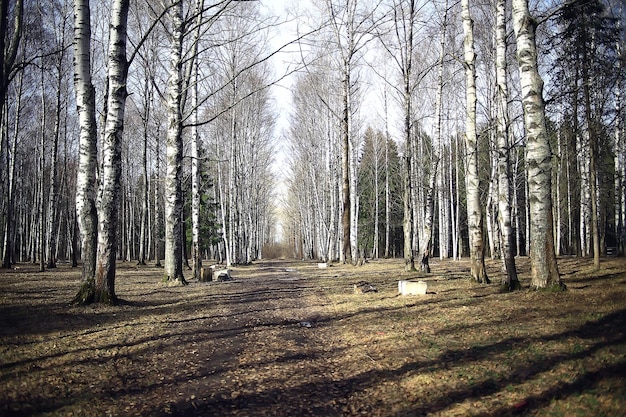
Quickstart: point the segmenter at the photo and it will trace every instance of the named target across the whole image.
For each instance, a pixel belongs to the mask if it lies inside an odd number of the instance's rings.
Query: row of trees
[[[263,244],[272,239],[273,206],[272,137],[275,120],[268,88],[276,77],[269,67],[268,30],[276,25],[277,17],[262,16],[258,2],[230,1],[168,1],[158,5],[153,2],[63,0],[41,3],[36,0],[2,1],[2,40],[11,44],[0,49],[6,52],[1,67],[6,70],[3,104],[1,153],[3,266],[8,267],[19,261],[39,261],[42,268],[54,268],[60,259],[83,264],[83,280],[75,301],[115,303],[115,261],[136,259],[141,265],[151,261],[164,267],[164,278],[172,284],[186,284],[183,269],[189,255],[193,274],[198,275],[202,257],[212,257],[228,263],[246,263],[261,256]]]
[[[318,14],[332,19],[311,52],[316,58],[294,85],[295,103],[290,131],[292,166],[291,185],[287,208],[289,221],[288,234],[297,256],[355,262],[361,257],[403,254],[407,270],[414,269],[416,254],[423,270],[429,271],[428,258],[433,254],[445,258],[469,254],[472,259],[472,278],[487,283],[483,255],[502,258],[506,272],[503,284],[510,289],[519,288],[514,255],[532,255],[534,287],[561,286],[554,255],[592,255],[598,267],[601,251],[624,252],[624,169],[623,111],[621,107],[622,79],[623,12],[620,1],[576,0],[555,4],[533,3],[533,18],[525,1],[495,0],[481,4],[415,1],[366,2],[353,0],[325,1]]]
[[[484,3],[405,0],[329,0],[299,4],[308,16],[275,17],[258,1],[130,1],[2,0],[0,10],[0,83],[1,229],[3,266],[19,261],[39,261],[41,269],[54,267],[58,260],[83,261],[83,280],[77,302],[115,302],[115,266],[118,259],[163,263],[166,280],[184,285],[183,267],[189,257],[196,277],[203,258],[211,257],[227,263],[247,263],[262,256],[263,245],[276,239],[274,225],[280,221],[296,256],[354,263],[367,256],[403,256],[408,271],[419,265],[428,272],[430,256],[472,258],[472,279],[488,283],[483,256],[502,257],[507,272],[504,285],[517,289],[514,254],[531,254],[534,287],[560,286],[555,254],[592,255],[598,267],[603,247],[624,251],[624,167],[621,3],[608,0],[573,0],[553,5],[539,1],[531,14],[526,0],[494,0]],[[293,106],[285,136],[290,169],[286,179],[288,190],[279,220],[275,205],[276,179],[272,171],[276,117],[269,88],[291,72],[272,67],[284,46],[300,44],[292,68],[301,68],[292,85]],[[282,27],[283,22],[298,33],[278,48],[268,34]]]

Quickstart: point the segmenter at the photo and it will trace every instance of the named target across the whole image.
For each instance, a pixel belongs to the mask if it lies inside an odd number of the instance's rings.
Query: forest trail
[[[13,270],[0,270],[0,416],[367,416],[551,415],[626,415],[626,333],[626,259],[603,259],[603,269],[595,272],[587,259],[561,258],[558,263],[569,291],[554,294],[530,291],[529,259],[517,259],[524,291],[501,294],[498,285],[480,285],[468,281],[469,261],[432,261],[433,274],[404,273],[401,260],[375,260],[359,268],[343,264],[320,270],[315,262],[265,261],[232,268],[232,281],[204,283],[192,279],[187,287],[169,287],[163,284],[163,269],[123,263],[118,266],[116,290],[122,302],[119,306],[72,306],[68,304],[79,287],[80,270],[65,265],[39,274],[36,265],[24,264]],[[397,279],[424,279],[429,284],[426,296],[397,297]],[[377,286],[378,293],[354,294],[353,285],[363,279]],[[500,261],[487,261],[489,276],[496,281],[502,269]]]
[[[233,268],[233,281],[206,283],[191,280],[188,287],[166,287],[159,283],[162,269],[124,264],[118,269],[117,292],[122,301],[119,306],[69,307],[67,303],[76,289],[79,271],[65,266],[42,274],[35,272],[35,266],[25,265],[1,276],[2,301],[0,305],[3,321],[0,330],[0,381],[8,382],[0,392],[0,415],[114,415],[186,416],[235,415],[339,415],[336,388],[328,388],[327,376],[337,375],[324,352],[333,345],[316,335],[318,322],[322,317],[324,296],[313,276],[299,273],[290,262],[264,261],[251,266]]]

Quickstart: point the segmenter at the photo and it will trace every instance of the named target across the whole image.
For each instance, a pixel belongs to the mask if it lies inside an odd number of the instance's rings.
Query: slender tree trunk
[[[9,33],[9,7],[12,2],[8,0],[2,0],[0,3],[0,122],[1,136],[0,149],[4,148],[9,152],[8,146],[7,117],[6,101],[9,85],[12,79],[11,74],[14,69],[16,58],[22,35],[22,22],[24,11],[24,7],[23,0],[17,0],[13,5],[12,11],[14,16],[13,33]],[[3,268],[11,268],[13,257],[13,245],[12,214],[11,209],[13,208],[9,203],[5,219],[5,240],[3,258]],[[9,188],[7,183],[7,197],[9,197]],[[10,168],[7,162],[5,169]]]
[[[128,66],[126,58],[127,24],[129,4],[129,0],[116,0],[113,4],[111,19],[111,29],[108,56],[108,101],[103,146],[102,176],[99,203],[99,220],[97,266],[95,286],[95,302],[110,304],[114,304],[118,301],[115,292],[115,271],[118,246],[118,216],[120,208],[121,180],[122,167],[121,148],[124,122],[125,102],[127,95],[126,83]]]
[[[196,7],[197,19],[196,23],[197,27],[194,37],[193,44],[193,54],[192,73],[191,77],[192,107],[194,127],[192,128],[191,151],[191,171],[192,193],[191,197],[192,241],[192,274],[195,279],[199,279],[202,266],[202,256],[200,250],[200,202],[201,196],[200,192],[199,147],[200,138],[197,125],[198,119],[198,85],[199,79],[198,75],[199,71],[198,64],[198,45],[200,36],[201,22],[202,18],[203,0],[198,0]]]
[[[169,14],[172,24],[172,36],[171,43],[167,106],[168,110],[168,124],[166,154],[165,205],[165,278],[172,284],[186,284],[183,274],[183,248],[181,219],[182,221],[182,190],[181,183],[183,146],[182,139],[182,69],[183,27],[183,2],[179,0],[172,0],[176,3],[171,7]]]
[[[440,163],[442,142],[442,113],[443,91],[443,76],[445,52],[445,37],[447,26],[448,4],[448,0],[445,0],[445,10],[443,18],[440,43],[440,53],[438,63],[438,76],[437,93],[435,114],[435,137],[433,141],[432,157],[430,179],[425,205],[425,213],[422,236],[420,244],[420,269],[425,272],[430,272],[429,259],[431,255],[432,237],[433,231],[432,231],[435,207],[434,201],[437,191],[438,168]]]
[[[76,208],[81,238],[81,251],[83,262],[83,266],[81,288],[76,296],[74,301],[80,304],[87,304],[93,302],[95,297],[95,280],[97,245],[97,225],[98,221],[95,200],[96,196],[97,138],[96,123],[95,90],[92,84],[91,71],[91,25],[89,0],[74,0],[74,74],[77,108],[79,116],[79,164],[77,178]]]
[[[349,124],[351,115],[350,114],[350,65],[348,59],[344,64],[342,85],[343,103],[342,134],[342,200],[343,204],[342,215],[342,251],[344,263],[352,263],[352,259],[353,255],[351,251],[351,218],[350,167],[350,135]]]
[[[38,234],[39,232],[38,246],[39,271],[42,272],[45,270],[45,244],[46,240],[45,223],[45,158],[46,130],[46,114],[45,87],[44,68],[42,64],[41,73],[41,132],[39,150],[39,182],[38,221]]]
[[[57,234],[57,226],[58,197],[57,193],[58,161],[58,144],[60,135],[62,94],[63,71],[63,67],[65,55],[65,33],[64,26],[61,32],[61,39],[63,39],[61,43],[57,66],[58,74],[56,89],[56,108],[51,160],[47,224],[47,237],[46,246],[47,268],[56,268]],[[65,24],[65,20],[63,20],[63,27]]]
[[[498,182],[499,186],[498,195],[498,216],[501,236],[502,254],[505,272],[502,284],[507,291],[522,289],[517,276],[517,272],[514,255],[514,236],[512,228],[511,199],[510,151],[508,105],[508,89],[506,75],[507,70],[506,55],[506,0],[498,0],[496,6],[496,71],[497,93],[497,127],[496,131],[498,152]]]
[[[148,162],[147,158],[148,136],[148,123],[150,114],[151,98],[151,86],[148,77],[146,77],[144,88],[144,95],[145,99],[144,103],[145,109],[145,113],[143,116],[143,126],[142,163],[142,174],[143,196],[141,204],[140,234],[138,264],[141,265],[145,265],[149,245],[147,242],[149,194],[148,179]]]
[[[622,133],[623,124],[622,121],[622,94],[621,96],[622,81],[618,76],[615,91],[615,112],[617,116],[614,136],[615,144],[614,148],[615,152],[614,163],[615,168],[614,183],[615,196],[614,217],[614,222],[617,250],[620,255],[624,255],[624,213],[625,195],[624,172],[624,161],[626,149],[624,147]],[[616,42],[616,49],[618,58],[618,75],[622,72],[622,66],[623,59],[621,41]],[[620,5],[620,16],[622,9]]]
[[[589,72],[586,48],[582,58],[582,73],[583,91],[585,106],[585,134],[588,141],[589,157],[589,187],[591,206],[591,214],[590,218],[591,224],[591,232],[593,252],[593,263],[596,270],[600,270],[600,241],[598,211],[598,195],[597,190],[598,186],[597,171],[597,141],[591,113],[591,103],[590,80],[591,76]]]
[[[536,22],[530,15],[527,0],[513,0],[513,20],[517,46],[517,56],[520,72],[520,79],[526,136],[528,181],[530,213],[531,265],[531,287],[536,288],[564,289],[565,285],[561,281],[555,256],[552,219],[551,151],[546,129],[545,106],[542,95],[543,89],[543,82],[538,70],[536,42],[535,38]]]
[[[412,66],[414,53],[413,48],[414,37],[413,33],[415,14],[415,0],[408,1],[408,22],[404,21],[404,26],[405,39],[399,39],[401,43],[405,44],[402,54],[403,96],[403,131],[405,148],[404,153],[404,161],[403,180],[404,184],[403,197],[403,223],[404,245],[404,255],[405,271],[415,271],[415,258],[413,241],[414,229],[413,231],[414,223],[412,201],[413,190],[412,163],[412,155],[413,151],[411,122],[412,114],[412,88],[411,84],[412,80],[413,70]]]
[[[384,257],[389,259],[390,253],[390,242],[391,220],[391,204],[390,181],[389,158],[389,147],[390,135],[388,127],[388,114],[387,91],[385,87],[384,95],[385,117],[385,246]]]
[[[469,0],[462,0],[462,14],[465,37],[464,44],[465,69],[466,77],[466,94],[467,104],[465,141],[466,149],[466,176],[468,224],[470,241],[471,279],[480,283],[490,283],[486,271],[484,261],[483,225],[482,206],[480,200],[480,181],[478,169],[478,140],[476,130],[476,84],[475,59],[473,35],[473,22],[470,15],[469,6]]]
[[[380,152],[381,138],[377,133],[375,141],[376,145],[375,149],[375,175],[374,192],[375,198],[374,205],[375,203],[374,212],[374,225],[373,248],[372,256],[375,260],[379,258],[379,226],[380,206],[379,202],[380,194],[380,165],[379,156]]]
[[[158,139],[155,148],[155,169],[153,185],[154,193],[154,249],[155,267],[162,267],[161,261],[162,235],[161,231],[163,222],[162,221],[160,198],[160,194],[159,194],[161,178],[160,171],[160,145]],[[157,132],[157,137],[159,137],[159,132]]]
[[[7,195],[5,210],[5,219],[2,251],[4,262],[3,268],[10,268],[16,257],[13,250],[14,241],[10,235],[13,231],[12,226],[14,216],[18,218],[18,214],[14,212],[16,180],[15,179],[17,146],[20,128],[22,101],[22,96],[24,76],[24,71],[21,71],[18,77],[17,96],[15,105],[16,109],[13,134],[10,145],[8,144],[8,132],[0,127],[0,133],[2,140],[7,142],[1,148],[7,149],[4,151],[6,159],[5,166],[7,170]],[[0,118],[4,117],[0,112]],[[4,123],[8,124],[8,120]],[[25,220],[22,224],[26,224]]]

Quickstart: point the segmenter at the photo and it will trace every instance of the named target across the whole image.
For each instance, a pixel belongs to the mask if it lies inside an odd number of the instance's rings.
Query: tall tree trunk
[[[168,125],[166,151],[165,202],[165,278],[172,284],[186,284],[183,274],[183,248],[181,219],[182,221],[182,193],[181,180],[183,147],[182,138],[182,61],[183,35],[183,2],[179,0],[174,0],[169,15],[172,23],[172,27],[167,107],[168,111]]]
[[[480,180],[478,170],[478,142],[476,130],[476,86],[475,57],[473,35],[473,22],[470,15],[469,6],[469,0],[462,0],[462,12],[463,26],[465,35],[464,46],[466,85],[466,123],[465,142],[467,155],[466,160],[466,189],[468,224],[470,241],[471,279],[480,283],[490,283],[487,275],[484,262],[483,219],[480,197]]]
[[[385,86],[384,95],[385,127],[385,244],[384,257],[389,259],[390,253],[390,240],[391,218],[391,204],[390,181],[389,158],[389,147],[390,135],[388,125],[388,113],[387,90]]]
[[[415,271],[415,260],[413,240],[414,230],[413,231],[414,223],[412,201],[413,190],[412,171],[412,155],[414,147],[412,143],[412,130],[411,126],[412,110],[412,87],[411,85],[413,73],[412,63],[413,63],[414,22],[416,13],[414,0],[408,1],[408,23],[404,18],[402,23],[405,25],[404,30],[399,32],[406,33],[406,39],[398,39],[403,44],[401,69],[403,78],[402,102],[403,108],[403,131],[405,147],[404,154],[404,161],[403,180],[404,184],[403,199],[403,223],[404,245],[404,255],[405,271]]]
[[[45,76],[44,67],[42,64],[41,71],[41,132],[39,150],[39,182],[38,221],[38,248],[39,270],[42,273],[45,269],[45,243],[46,239],[45,224],[45,155],[46,133],[46,116],[45,83]]]
[[[63,20],[61,32],[61,43],[57,66],[58,75],[56,89],[56,107],[51,160],[47,223],[47,237],[46,246],[47,268],[56,268],[57,235],[57,229],[58,193],[57,189],[58,165],[58,144],[60,135],[62,102],[61,101],[62,96],[63,68],[65,53],[65,20]]]
[[[432,231],[434,215],[434,198],[435,198],[439,166],[441,157],[442,137],[442,120],[443,78],[445,50],[448,8],[448,0],[446,0],[441,32],[440,47],[440,53],[438,63],[437,93],[435,114],[435,137],[433,143],[431,169],[429,187],[427,192],[425,214],[422,236],[422,240],[420,244],[420,269],[426,272],[430,272],[429,260],[432,243]]]
[[[506,53],[506,0],[498,0],[496,6],[496,51],[497,115],[497,127],[496,131],[498,154],[498,182],[499,186],[498,195],[498,217],[500,225],[502,252],[505,273],[502,283],[503,287],[508,291],[522,289],[517,276],[517,272],[514,255],[514,236],[512,228],[511,199],[510,149],[509,132],[507,72]]]
[[[343,204],[342,215],[342,248],[343,262],[348,263],[352,263],[352,257],[357,254],[352,254],[351,249],[351,218],[350,167],[350,132],[349,128],[350,116],[350,65],[348,59],[344,64],[342,86],[343,115],[341,124],[342,128],[342,200]]]
[[[197,27],[194,35],[193,46],[193,57],[191,81],[192,99],[192,114],[194,125],[192,129],[191,148],[191,171],[192,193],[191,197],[192,241],[192,274],[195,279],[199,279],[202,266],[202,257],[200,251],[200,202],[201,198],[200,189],[199,153],[198,149],[200,140],[197,124],[198,120],[198,85],[199,79],[198,75],[199,71],[197,54],[201,28],[202,12],[204,1],[198,0],[196,6],[197,19],[196,24]]]
[[[615,168],[614,183],[615,196],[614,217],[614,222],[617,250],[620,255],[624,255],[624,220],[625,202],[626,193],[624,181],[624,175],[626,151],[624,147],[624,140],[622,136],[623,123],[622,122],[622,94],[621,96],[622,81],[618,76],[615,91],[615,112],[617,116],[614,135],[615,142],[614,153],[615,151],[614,164]],[[622,73],[623,61],[621,41],[618,41],[616,46],[617,56],[621,59],[618,59],[618,74]],[[620,16],[623,8],[620,5]]]
[[[79,116],[79,163],[77,177],[76,207],[81,239],[81,249],[83,264],[81,287],[74,301],[81,304],[87,304],[94,301],[95,293],[95,279],[97,244],[97,211],[95,202],[96,196],[97,138],[95,98],[95,90],[92,84],[91,67],[91,25],[89,0],[74,0],[74,74],[77,108]]]
[[[149,229],[148,224],[149,218],[148,214],[149,198],[148,169],[147,153],[148,143],[148,121],[149,121],[152,92],[150,81],[147,76],[144,85],[144,101],[143,130],[142,157],[142,173],[141,171],[143,190],[143,196],[141,206],[140,231],[138,265],[146,265],[147,252],[149,251],[148,236],[147,232]]]
[[[12,80],[11,74],[14,69],[17,53],[20,43],[23,29],[22,24],[24,11],[23,0],[17,0],[13,6],[14,23],[13,26],[13,33],[9,33],[9,7],[12,1],[6,0],[0,0],[0,131],[0,149],[5,149],[9,153],[8,144],[7,123],[8,119],[7,115],[6,102],[9,85]],[[13,258],[12,220],[11,205],[7,205],[7,211],[5,219],[5,240],[3,257],[2,268],[10,268],[12,264]],[[10,187],[6,184],[7,196],[13,198],[9,194]],[[9,161],[3,169],[9,169]],[[7,178],[8,176],[3,175],[1,176]],[[8,199],[7,203],[12,203]]]
[[[21,71],[18,77],[18,83],[16,95],[16,102],[15,104],[16,110],[13,133],[10,145],[8,143],[8,133],[4,128],[0,133],[3,141],[6,136],[6,144],[0,148],[1,151],[6,146],[5,154],[6,160],[5,166],[8,171],[6,176],[7,178],[7,196],[5,210],[4,234],[2,242],[2,254],[8,261],[4,268],[10,268],[14,260],[15,255],[11,246],[15,243],[10,235],[12,231],[13,216],[17,217],[17,213],[14,212],[16,182],[15,180],[17,147],[20,128],[24,71]],[[26,225],[26,220],[22,222]],[[0,117],[3,117],[1,113]]]
[[[160,170],[160,145],[158,139],[155,146],[155,160],[154,187],[153,185],[154,193],[154,249],[155,267],[162,267],[161,261],[162,223],[161,207],[160,189],[159,185],[161,181]],[[157,137],[159,137],[159,132],[157,132]]]
[[[97,267],[95,285],[95,302],[113,304],[117,302],[115,291],[115,270],[118,246],[118,215],[120,208],[120,185],[122,169],[121,148],[124,122],[125,102],[127,95],[126,83],[128,66],[126,58],[127,24],[129,0],[116,0],[113,4],[111,19],[111,29],[108,54],[108,101],[103,146],[102,176],[99,200],[99,217]]]
[[[586,139],[588,140],[589,162],[589,187],[591,206],[591,233],[593,252],[593,263],[596,270],[600,270],[600,238],[599,234],[598,203],[598,195],[597,190],[598,184],[597,173],[597,140],[592,119],[591,104],[591,94],[590,89],[591,77],[588,66],[587,50],[584,48],[582,60],[582,82],[585,107],[585,118],[584,122]]]
[[[531,17],[528,7],[528,0],[513,0],[513,20],[517,46],[517,58],[520,71],[520,79],[526,136],[526,164],[528,172],[529,204],[530,208],[531,270],[531,287],[536,288],[564,289],[565,287],[560,278],[554,247],[552,217],[551,153],[545,118],[545,106],[542,95],[543,89],[543,82],[538,70],[535,34],[537,22]]]

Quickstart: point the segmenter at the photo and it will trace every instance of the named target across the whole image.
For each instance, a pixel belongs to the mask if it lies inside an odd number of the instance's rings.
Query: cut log
[[[215,270],[214,273],[214,280],[218,282],[228,281],[232,280],[231,274],[229,269],[225,269],[223,270]]]

